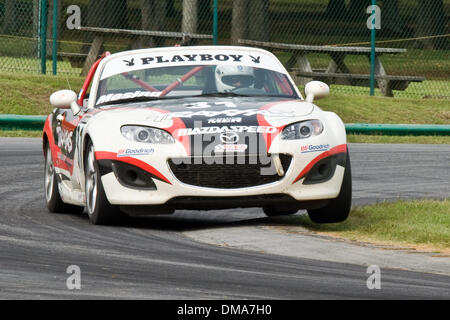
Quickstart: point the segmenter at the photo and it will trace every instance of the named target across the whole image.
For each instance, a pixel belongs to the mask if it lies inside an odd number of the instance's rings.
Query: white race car
[[[347,218],[351,207],[351,173],[344,122],[334,113],[321,111],[312,101],[330,94],[328,86],[320,81],[306,84],[304,99],[286,70],[274,55],[262,49],[232,46],[197,46],[144,49],[104,55],[93,65],[78,97],[72,90],[62,90],[54,93],[49,100],[55,109],[47,118],[43,133],[43,144],[45,156],[45,199],[50,212],[82,211],[84,206],[93,224],[113,224],[123,216],[171,213],[178,209],[197,209],[201,210],[260,206],[268,216],[291,214],[306,208],[310,217],[316,223],[340,222]]]

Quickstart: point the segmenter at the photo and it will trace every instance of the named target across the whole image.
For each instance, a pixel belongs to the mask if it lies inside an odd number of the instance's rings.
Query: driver
[[[215,76],[216,87],[218,92],[230,92],[238,88],[244,88],[249,87],[253,85],[255,81],[255,77],[254,72],[252,67],[242,66],[224,65],[220,65],[216,67]]]

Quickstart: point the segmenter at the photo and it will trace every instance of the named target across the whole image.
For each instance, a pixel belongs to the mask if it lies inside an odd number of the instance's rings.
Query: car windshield
[[[161,67],[153,67],[127,70],[121,69],[106,73],[100,80],[96,102],[97,106],[128,101],[139,101],[157,99],[202,96],[271,96],[293,98],[299,98],[292,84],[287,75],[281,72],[259,66],[257,67],[245,65],[220,63],[216,64],[208,64],[172,65]],[[126,63],[135,64],[134,60],[121,59]]]

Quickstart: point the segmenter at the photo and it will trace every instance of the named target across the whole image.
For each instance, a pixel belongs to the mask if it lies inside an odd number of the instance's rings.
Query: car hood
[[[153,101],[118,105],[104,106],[96,109],[90,113],[97,117],[111,119],[117,118],[127,122],[164,128],[174,120],[181,120],[187,128],[194,128],[194,122],[202,122],[202,125],[207,125],[225,123],[239,123],[243,125],[259,125],[261,120],[265,120],[275,125],[286,124],[293,121],[293,118],[300,118],[308,115],[312,113],[314,109],[314,105],[303,100],[295,99],[264,97],[238,97],[228,98],[206,97],[191,97],[193,98],[171,99],[164,99]]]

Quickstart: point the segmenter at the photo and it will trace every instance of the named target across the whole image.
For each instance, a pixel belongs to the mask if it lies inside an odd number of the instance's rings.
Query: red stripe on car
[[[301,172],[293,182],[293,184],[305,177],[306,175],[316,163],[325,158],[328,157],[341,153],[346,153],[347,151],[347,146],[346,144],[342,144],[322,153],[311,161]]]
[[[285,127],[285,125],[279,127],[275,127],[276,131],[272,133],[264,133],[262,134],[265,140],[267,149],[267,152],[269,152],[271,145],[273,141],[282,131]],[[266,120],[263,114],[257,114],[257,119],[259,126],[272,126]],[[293,102],[290,100],[288,101],[279,101],[270,103],[260,108],[260,110],[269,110],[272,106],[277,105],[282,103]]]
[[[114,160],[124,162],[135,166],[141,168],[141,169],[150,173],[157,177],[163,181],[169,184],[171,184],[172,183],[157,170],[153,167],[145,162],[142,161],[131,157],[122,157],[118,158],[116,153],[112,152],[100,151],[96,151],[95,154],[96,160]]]
[[[52,115],[49,115],[46,120],[43,130],[47,137],[52,156],[52,160],[54,167],[62,169],[68,171],[71,175],[73,171],[73,164],[69,165],[67,162],[60,158],[65,157],[55,141],[55,138],[53,134],[52,127]]]
[[[188,156],[190,155],[191,150],[189,138],[188,136],[177,136],[177,132],[181,129],[185,129],[186,127],[185,123],[179,118],[175,117],[171,119],[173,122],[171,127],[162,129],[167,131],[172,135],[174,139],[176,139],[181,142]],[[153,107],[148,108],[151,110],[157,111],[161,113],[169,113],[169,111]]]

